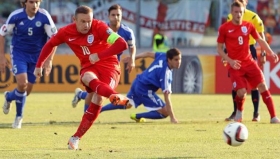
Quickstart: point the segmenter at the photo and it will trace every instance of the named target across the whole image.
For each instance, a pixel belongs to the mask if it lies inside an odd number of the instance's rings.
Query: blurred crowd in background
[[[181,47],[214,46],[216,45],[214,38],[216,37],[219,26],[226,21],[227,16],[230,12],[230,5],[233,0],[43,0],[41,7],[49,11],[58,28],[63,26],[72,22],[72,18],[75,8],[79,5],[88,5],[94,9],[95,18],[101,19],[105,21],[107,20],[106,13],[109,6],[114,3],[120,4],[123,8],[123,22],[135,31],[138,48],[152,47],[152,38],[154,26],[160,24],[165,32],[170,41],[171,46]],[[275,37],[277,43],[277,38],[280,33],[280,0],[249,0],[247,8],[257,13],[263,21],[267,32]],[[4,23],[12,11],[21,7],[19,1],[20,0],[0,0],[0,26]]]

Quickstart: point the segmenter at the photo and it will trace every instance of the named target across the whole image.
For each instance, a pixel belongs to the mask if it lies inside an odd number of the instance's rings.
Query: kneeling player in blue
[[[161,119],[170,116],[170,120],[173,124],[178,122],[173,112],[171,97],[172,71],[179,68],[181,63],[181,53],[178,49],[174,48],[164,53],[145,52],[136,55],[136,59],[149,57],[154,59],[151,65],[143,72],[136,77],[127,96],[130,100],[130,104],[136,108],[142,104],[148,111],[148,112],[133,114],[129,117],[137,122],[142,122],[146,119]],[[101,111],[106,111],[116,109],[126,109],[126,107],[121,105],[115,106],[110,104],[103,107]],[[158,89],[162,90],[164,97],[164,102],[156,93]]]

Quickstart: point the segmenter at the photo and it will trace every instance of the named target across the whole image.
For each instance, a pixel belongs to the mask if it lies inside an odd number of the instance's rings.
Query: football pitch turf
[[[0,156],[1,159],[11,158],[28,159],[32,158],[77,159],[93,158],[100,159],[176,159],[259,159],[275,159],[280,157],[280,124],[270,124],[270,118],[266,107],[262,101],[260,101],[260,108],[261,122],[252,122],[253,108],[250,95],[247,96],[245,104],[244,120],[243,124],[247,126],[249,133],[249,138],[244,144],[238,147],[232,147],[227,145],[223,139],[223,129],[228,123],[223,120],[230,115],[232,111],[232,106],[231,95],[190,95],[186,94],[182,95],[176,94],[172,95],[173,108],[176,116],[179,121],[179,124],[171,124],[168,118],[160,120],[148,120],[144,123],[136,123],[129,118],[130,114],[140,112],[147,111],[141,106],[136,109],[110,111],[101,113],[97,120],[81,140],[78,151],[67,150],[67,141],[76,130],[83,114],[83,101],[80,102],[76,108],[72,108],[71,103],[73,93],[57,93],[53,94],[43,93],[33,93],[27,99],[23,120],[22,129],[11,129],[11,125],[15,117],[15,103],[12,103],[12,109],[8,115],[3,114],[1,109],[0,118],[0,133],[1,137]],[[280,95],[273,95],[276,110],[280,117]],[[3,101],[3,95],[0,99],[1,108]]]

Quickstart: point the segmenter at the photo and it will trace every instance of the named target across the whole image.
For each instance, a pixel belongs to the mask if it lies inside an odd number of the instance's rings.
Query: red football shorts
[[[120,69],[119,65],[111,68],[107,67],[91,65],[90,66],[85,68],[81,69],[80,74],[80,78],[81,82],[85,87],[86,91],[89,93],[94,92],[94,91],[83,83],[82,80],[81,80],[85,72],[91,72],[95,74],[100,81],[107,84],[113,89],[115,89],[118,85],[120,78]]]
[[[234,90],[237,90],[243,88],[247,88],[247,82],[251,87],[252,88],[257,88],[257,86],[265,81],[265,79],[261,70],[255,61],[252,61],[251,63],[245,66],[240,66],[242,67],[238,70],[234,70],[233,68],[229,68],[229,72],[232,84]]]

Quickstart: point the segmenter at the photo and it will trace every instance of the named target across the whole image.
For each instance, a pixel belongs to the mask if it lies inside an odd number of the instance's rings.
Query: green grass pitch
[[[27,99],[27,103],[25,109],[22,129],[16,130],[10,128],[15,116],[15,102],[9,115],[0,114],[0,133],[1,137],[0,156],[1,159],[12,158],[26,159],[37,158],[43,159],[47,158],[60,159],[83,159],[88,158],[107,159],[177,159],[234,159],[238,158],[243,159],[274,159],[279,158],[280,150],[280,125],[274,125],[269,123],[270,119],[266,106],[260,100],[260,108],[261,122],[257,123],[251,121],[253,113],[253,108],[249,94],[246,99],[244,117],[244,123],[247,127],[249,132],[249,137],[247,141],[239,147],[233,147],[229,146],[223,141],[222,132],[227,123],[223,120],[229,116],[232,111],[232,106],[231,95],[181,95],[173,94],[172,99],[174,111],[179,123],[177,124],[171,124],[168,118],[161,120],[149,120],[145,123],[136,123],[129,118],[131,113],[147,111],[142,107],[135,109],[110,111],[101,113],[99,117],[91,128],[81,140],[79,146],[80,150],[72,151],[67,149],[67,142],[70,136],[76,131],[83,113],[83,101],[78,104],[77,108],[72,108],[71,103],[73,93],[59,93],[55,94],[39,93],[33,93]],[[280,114],[280,95],[274,95],[273,97],[277,112]],[[1,97],[0,103],[3,104],[3,97]]]

